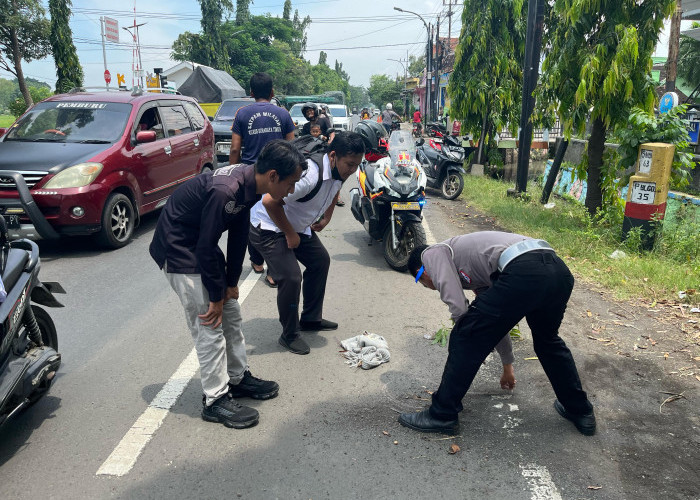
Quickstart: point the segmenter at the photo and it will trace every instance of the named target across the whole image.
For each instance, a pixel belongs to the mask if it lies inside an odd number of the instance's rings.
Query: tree
[[[319,55],[318,65],[327,65],[327,53],[323,51],[321,51]]]
[[[291,0],[285,0],[285,2],[283,8],[283,13],[282,18],[286,20],[290,20],[292,5]]]
[[[349,85],[348,92],[348,98],[347,102],[349,107],[356,107],[359,109],[366,106],[370,101],[367,89],[362,86],[357,86]]]
[[[394,110],[400,115],[403,111],[403,105],[401,101],[401,92],[403,89],[403,83],[393,79],[386,75],[380,74],[370,76],[370,85],[367,91],[371,101],[378,106],[384,107],[385,104],[391,102],[394,106]]]
[[[17,90],[17,85],[12,81],[4,78],[0,78],[0,114],[3,114],[13,100],[13,96],[14,96]]]
[[[249,4],[251,3],[251,0],[236,0],[236,11],[235,22],[239,25],[243,24],[249,20],[250,18]]]
[[[408,73],[410,77],[418,77],[422,76],[426,66],[425,59],[425,55],[418,57],[413,55],[409,56],[408,69]]]
[[[45,57],[50,53],[49,35],[50,31],[49,23],[45,16],[45,11],[39,0],[0,0],[0,68],[16,76],[18,81],[20,91],[29,107],[34,104],[26,83],[21,64],[23,59],[28,62]]]
[[[487,149],[496,132],[506,126],[516,131],[520,109],[522,81],[522,67],[526,29],[526,3],[522,0],[465,0],[462,18],[463,25],[456,50],[454,68],[449,80],[448,91],[451,100],[450,113],[453,118],[461,120],[464,128],[479,137],[480,153],[477,163],[483,163],[488,153]]]
[[[51,96],[53,94],[49,86],[37,86],[29,85],[28,89],[31,95],[32,102],[38,102]],[[9,111],[13,116],[18,117],[24,113],[29,108],[23,96],[18,96],[9,106]]]
[[[232,8],[231,0],[199,0],[201,8],[202,14],[201,24],[202,28],[202,44],[206,60],[205,64],[224,71],[230,72],[229,56],[226,45],[222,39],[221,30],[222,18],[225,11],[230,11]]]
[[[49,0],[49,9],[51,20],[50,40],[56,67],[57,80],[56,93],[64,93],[75,87],[80,87],[83,83],[83,71],[78,59],[71,29],[69,25],[71,0]]]
[[[685,35],[681,35],[680,40],[678,63],[678,75],[685,80],[690,83],[692,87],[696,87],[700,82],[700,41],[694,39]],[[692,22],[692,29],[700,28],[700,23]]]
[[[631,110],[635,105],[646,111],[652,111],[656,98],[650,73],[653,63],[651,57],[664,21],[675,10],[676,0],[647,0],[643,2],[611,0],[554,0],[544,40],[545,54],[541,87],[538,102],[544,113],[556,110],[568,138],[575,132],[583,134],[589,121],[592,125],[588,143],[586,208],[592,216],[602,207],[603,185],[612,185],[605,180],[616,175],[614,164],[603,169],[603,151],[608,131],[618,126],[625,126]]]

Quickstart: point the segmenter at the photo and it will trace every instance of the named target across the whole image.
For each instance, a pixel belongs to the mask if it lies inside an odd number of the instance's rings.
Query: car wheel
[[[99,242],[105,247],[114,249],[123,247],[131,240],[135,226],[135,211],[132,202],[128,197],[121,193],[113,193],[107,200],[103,211],[102,222],[102,227],[98,237]]]

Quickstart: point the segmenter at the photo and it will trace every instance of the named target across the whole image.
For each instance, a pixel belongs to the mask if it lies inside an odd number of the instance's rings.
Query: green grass
[[[485,177],[475,177],[467,175],[462,199],[478,210],[495,218],[498,225],[506,230],[548,240],[577,276],[585,281],[599,284],[612,292],[615,298],[622,299],[641,298],[651,303],[662,299],[679,302],[678,292],[698,288],[700,284],[700,263],[697,255],[700,247],[699,223],[694,221],[694,230],[680,235],[674,231],[667,231],[653,252],[634,252],[619,241],[620,228],[592,222],[581,204],[552,196],[550,200],[557,204],[553,209],[545,209],[539,202],[542,188],[533,183],[528,184],[528,193],[531,197],[530,202],[506,196],[506,189],[513,186]],[[617,249],[626,252],[627,258],[616,260],[609,257]],[[694,295],[688,294],[687,302],[700,303],[700,289]],[[669,251],[679,246],[677,239],[681,237],[685,254]]]
[[[15,117],[12,115],[1,114],[3,115],[0,115],[0,127],[6,128],[10,126],[15,121]]]

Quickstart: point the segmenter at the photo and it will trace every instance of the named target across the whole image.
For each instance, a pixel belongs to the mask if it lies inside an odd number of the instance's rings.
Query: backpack
[[[323,180],[322,172],[323,164],[323,158],[327,152],[327,145],[322,141],[310,135],[305,135],[294,139],[290,142],[304,155],[305,159],[310,159],[319,167],[319,173],[317,182],[313,189],[305,196],[297,200],[299,202],[308,202],[317,194],[321,187]]]

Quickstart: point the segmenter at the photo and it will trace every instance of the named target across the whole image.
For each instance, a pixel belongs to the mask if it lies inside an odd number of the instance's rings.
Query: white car
[[[337,130],[343,130],[347,131],[351,129],[350,114],[346,105],[340,105],[330,104],[328,106],[333,117],[334,128]]]
[[[302,112],[302,108],[304,105],[304,103],[300,103],[292,106],[292,107],[289,111],[296,128],[300,131],[303,127],[308,121]],[[334,119],[332,115],[329,119],[331,123],[331,126],[334,126]],[[322,105],[316,103],[320,111]]]

